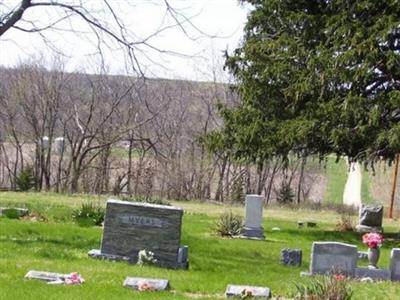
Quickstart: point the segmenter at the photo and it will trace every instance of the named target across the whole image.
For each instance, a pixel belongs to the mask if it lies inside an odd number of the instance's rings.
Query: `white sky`
[[[222,71],[223,60],[222,55],[224,50],[232,51],[237,47],[241,38],[247,12],[246,8],[239,6],[237,0],[170,0],[170,4],[192,20],[194,25],[209,36],[203,35],[187,23],[185,29],[190,38],[179,28],[175,28],[167,30],[150,39],[150,43],[157,48],[189,55],[190,57],[162,54],[149,48],[141,48],[147,57],[138,54],[142,66],[147,76],[154,77],[197,80],[212,80],[214,71],[218,81],[227,81],[227,74]],[[68,22],[58,25],[63,28],[72,26],[73,30],[79,30],[80,34],[62,31],[46,31],[46,38],[58,49],[62,50],[64,56],[63,61],[68,71],[84,71],[96,74],[100,68],[100,61],[99,56],[94,54],[97,48],[94,42],[94,36],[89,34],[88,26],[78,18],[72,18]],[[162,0],[112,0],[110,1],[132,33],[139,39],[148,36],[161,26],[171,24],[172,18],[164,19],[165,9]],[[35,57],[40,57],[50,62],[54,53],[37,33],[26,33],[13,29],[4,34],[0,40],[0,65],[11,67]],[[123,51],[111,50],[117,46],[113,44],[110,48],[105,48],[103,55],[109,73],[116,74],[124,74],[126,69]],[[40,20],[43,25],[58,16],[63,15],[57,9],[40,7],[28,10],[24,18],[34,21]],[[84,0],[85,5],[92,5],[92,9],[97,9],[98,0]],[[10,0],[4,0],[5,5],[15,6],[20,1]],[[66,0],[61,2],[73,2],[73,0]],[[110,16],[103,16],[106,21]],[[99,12],[98,16],[102,16],[102,11]]]

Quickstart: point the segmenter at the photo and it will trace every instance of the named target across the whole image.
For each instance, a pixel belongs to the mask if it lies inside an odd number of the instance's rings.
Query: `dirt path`
[[[351,163],[348,172],[347,183],[346,181],[343,197],[343,204],[348,205],[352,205],[358,207],[361,205],[361,179],[362,181],[361,167],[359,163]]]

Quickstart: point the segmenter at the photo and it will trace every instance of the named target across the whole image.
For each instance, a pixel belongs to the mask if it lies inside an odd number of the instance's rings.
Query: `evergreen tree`
[[[233,109],[223,108],[222,113],[227,127],[217,134],[230,136],[231,150],[236,157],[249,159],[253,161],[263,160],[271,156],[287,157],[290,153],[315,154],[321,157],[334,153],[338,156],[347,156],[351,159],[372,163],[381,158],[391,161],[400,150],[400,8],[398,1],[304,0],[297,1],[267,0],[243,0],[242,3],[252,4],[252,9],[249,14],[242,46],[226,57],[226,66],[237,80],[236,88],[241,98],[241,105]]]

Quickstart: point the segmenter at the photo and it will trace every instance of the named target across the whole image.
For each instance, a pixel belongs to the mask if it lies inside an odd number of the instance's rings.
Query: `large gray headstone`
[[[251,194],[247,194],[245,202],[245,225],[241,235],[241,237],[252,239],[257,239],[261,240],[265,239],[262,225],[263,211],[263,198],[261,195]]]
[[[128,257],[132,262],[136,262],[138,258],[138,252],[142,250],[150,251],[154,253],[154,257],[157,261],[156,264],[160,266],[174,268],[187,268],[187,248],[181,249],[180,245],[181,229],[183,210],[179,208],[168,206],[143,203],[138,203],[116,200],[108,200],[107,202],[103,233],[100,252],[90,251],[89,256],[115,259],[115,257],[121,257],[124,261]]]
[[[391,280],[398,281],[400,281],[400,248],[393,248],[391,252],[390,272],[391,276]]]
[[[312,275],[317,274],[328,274],[332,272],[339,272],[345,275],[354,277],[358,257],[357,246],[336,242],[314,242],[312,246],[311,261],[310,267],[310,271]]]

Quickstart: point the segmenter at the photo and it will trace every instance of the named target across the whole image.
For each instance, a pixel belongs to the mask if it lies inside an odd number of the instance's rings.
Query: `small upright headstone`
[[[138,203],[116,200],[108,200],[107,202],[102,241],[101,246],[101,250],[93,250],[89,251],[88,255],[95,258],[115,260],[127,260],[136,263],[138,259],[138,253],[143,250],[150,251],[154,253],[155,264],[162,267],[177,268],[188,268],[188,246],[180,246],[181,229],[183,210],[172,206],[159,205],[144,203]]]
[[[355,245],[351,245],[343,243],[335,242],[314,242],[312,246],[310,269],[311,275],[320,274],[329,274],[332,272],[336,272],[347,276],[354,277],[357,263],[358,255],[357,247]]]
[[[264,231],[262,226],[263,210],[263,196],[254,194],[250,194],[246,195],[245,206],[245,213],[246,211],[245,220],[245,225],[242,232],[241,237],[249,239],[265,240]]]
[[[382,224],[383,216],[383,206],[381,205],[370,205],[362,204],[360,208],[359,219],[359,223],[356,227],[356,230],[360,232],[383,232]]]
[[[301,266],[302,260],[302,250],[298,249],[282,249],[281,252],[281,263],[285,265],[294,266]]]
[[[241,299],[248,298],[254,298],[269,299],[271,295],[271,292],[269,288],[265,287],[246,286],[240,285],[228,285],[225,293],[226,297],[230,297],[243,298]]]
[[[393,248],[391,252],[390,270],[390,274],[391,280],[396,281],[400,281],[400,248]]]

